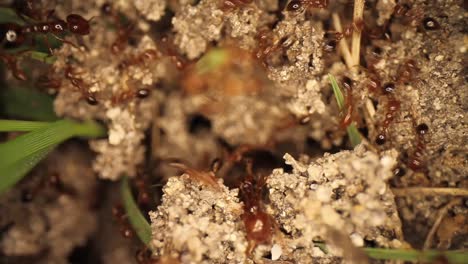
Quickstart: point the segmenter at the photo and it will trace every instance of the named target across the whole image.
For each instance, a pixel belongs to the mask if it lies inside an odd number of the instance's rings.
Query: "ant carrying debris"
[[[189,167],[183,164],[179,163],[170,163],[169,165],[175,168],[182,170],[194,180],[213,188],[217,191],[221,191],[223,189],[222,188],[218,182],[213,169],[215,170],[220,167],[218,165],[214,166],[212,166],[212,170],[210,171],[200,171]]]

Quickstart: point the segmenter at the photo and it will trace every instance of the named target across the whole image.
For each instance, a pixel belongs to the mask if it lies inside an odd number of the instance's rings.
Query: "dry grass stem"
[[[360,62],[360,50],[361,34],[361,30],[355,30],[353,31],[352,42],[352,66],[358,66]],[[363,15],[365,0],[355,0],[354,5],[353,22],[363,21]]]
[[[345,38],[344,38],[339,41],[339,47],[344,59],[346,64],[349,69],[351,69],[353,65],[353,60],[347,43]],[[340,17],[335,13],[332,14],[333,23],[335,30],[341,33],[343,29],[341,24]]]
[[[461,196],[468,196],[468,189],[456,188],[441,188],[419,187],[410,187],[408,188],[392,188],[392,191],[395,196],[399,196],[420,195],[440,195]]]
[[[439,227],[443,219],[447,213],[449,209],[455,205],[459,204],[462,200],[461,198],[456,198],[458,199],[453,200],[439,210],[438,215],[434,223],[425,240],[423,247],[423,249],[427,249],[430,248],[433,240],[434,235]]]

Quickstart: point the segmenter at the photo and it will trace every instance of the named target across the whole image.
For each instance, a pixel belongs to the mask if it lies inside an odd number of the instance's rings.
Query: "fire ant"
[[[150,204],[151,200],[151,196],[149,191],[147,181],[143,178],[141,177],[135,180],[135,185],[137,189],[138,196],[137,197],[137,203],[142,206],[147,206]]]
[[[262,62],[262,65],[266,67],[266,61],[269,56],[274,52],[278,50],[283,46],[285,46],[285,42],[281,45],[280,42],[274,34],[272,34],[270,29],[262,29],[264,30],[260,30],[256,37],[257,42],[257,46],[253,52],[255,57],[258,61]]]
[[[112,214],[114,218],[120,226],[120,232],[123,237],[128,238],[133,238],[134,236],[134,232],[129,223],[125,214],[125,212],[122,206],[122,205],[119,204],[112,207]]]
[[[64,73],[65,78],[70,81],[71,84],[81,92],[86,99],[87,103],[91,105],[96,105],[99,103],[97,99],[96,98],[94,93],[89,91],[88,88],[89,85],[85,83],[83,79],[76,76],[80,73],[76,73],[74,68],[70,65],[67,65],[67,66]]]
[[[386,132],[389,126],[394,119],[395,118],[395,114],[400,108],[400,102],[395,99],[396,98],[390,97],[387,103],[387,113],[386,113],[381,132],[378,134],[375,140],[376,144],[381,145],[385,144],[386,140]]]
[[[267,244],[271,242],[273,234],[273,230],[275,225],[274,219],[265,211],[265,207],[263,203],[262,194],[263,188],[266,182],[267,177],[262,176],[258,177],[254,177],[252,162],[249,158],[246,162],[246,168],[247,174],[240,186],[240,190],[241,198],[244,204],[243,208],[244,212],[241,216],[245,226],[247,239],[249,243],[247,250],[247,254],[250,254],[257,244]]]
[[[82,16],[75,14],[71,14],[66,17],[66,21],[57,18],[55,21],[50,21],[50,17],[53,15],[53,11],[50,11],[47,18],[48,22],[43,22],[22,26],[15,23],[10,23],[0,24],[2,39],[5,43],[5,45],[15,47],[22,45],[26,40],[28,35],[36,33],[42,35],[45,39],[51,54],[53,53],[52,49],[46,38],[46,34],[49,33],[58,40],[76,47],[76,45],[58,36],[57,34],[62,34],[68,31],[69,32],[76,35],[88,35],[90,32],[90,27],[89,23],[91,19],[86,21]]]
[[[345,98],[345,103],[346,111],[340,123],[340,127],[342,128],[346,128],[347,127],[351,124],[353,115],[353,111],[352,92],[352,80],[348,77],[344,76],[342,83],[344,88],[345,88],[346,93]]]
[[[189,61],[181,56],[175,49],[173,46],[172,41],[167,37],[163,37],[161,40],[161,45],[160,45],[163,50],[163,53],[167,55],[175,65],[178,70],[183,70],[189,65]]]
[[[121,70],[125,69],[132,65],[146,65],[147,62],[155,60],[158,56],[158,52],[154,49],[147,49],[137,55],[133,55],[121,61],[118,67]]]
[[[211,170],[212,171],[200,171],[189,167],[183,164],[179,163],[170,163],[169,165],[175,168],[179,169],[183,171],[193,179],[203,184],[213,188],[217,191],[221,191],[223,189],[222,188],[219,184],[215,175],[215,171]],[[220,167],[219,166],[215,166],[217,167],[213,167],[211,168],[215,170]]]
[[[0,54],[0,59],[4,62],[2,63],[6,64],[11,71],[14,77],[19,80],[24,81],[27,79],[26,74],[18,67],[16,59],[14,56],[7,54]]]
[[[136,91],[131,90],[127,90],[119,93],[119,94],[113,96],[111,100],[112,105],[115,105],[127,101],[136,97],[142,99],[148,97],[150,93],[150,90],[147,88],[141,88]]]
[[[26,189],[22,190],[21,193],[21,201],[25,203],[31,202],[33,200],[37,193],[38,193],[46,188],[50,190],[53,190],[61,194],[67,194],[71,195],[74,194],[74,191],[63,184],[62,179],[61,181],[60,176],[57,172],[53,172],[45,178],[41,179],[41,181],[35,186],[31,189],[30,190]]]
[[[413,80],[415,75],[419,70],[415,61],[409,58],[398,70],[397,76],[398,75],[397,83],[402,84],[406,84]]]
[[[350,25],[345,28],[342,32],[332,31],[334,32],[326,32],[324,35],[324,46],[323,48],[325,52],[330,52],[334,51],[336,47],[340,40],[344,38],[349,37],[356,31],[362,31],[364,27],[364,22],[361,20],[354,22]]]
[[[125,48],[129,41],[130,35],[135,29],[134,24],[131,23],[125,26],[121,18],[121,14],[114,9],[111,3],[107,2],[101,6],[101,13],[105,16],[109,16],[114,20],[114,24],[117,25],[117,36],[115,40],[111,45],[111,52],[116,55],[122,52]]]
[[[291,0],[286,7],[286,10],[289,11],[297,12],[302,10],[306,8],[319,8],[323,9],[328,7],[328,0]]]
[[[408,163],[408,167],[409,167],[414,171],[420,171],[423,167],[423,163],[422,159],[424,154],[425,146],[425,137],[429,131],[429,127],[424,123],[423,123],[416,126],[417,138],[416,146],[412,156],[409,161]]]

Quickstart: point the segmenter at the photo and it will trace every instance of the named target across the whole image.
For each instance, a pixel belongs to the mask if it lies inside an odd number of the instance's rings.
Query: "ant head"
[[[303,7],[302,1],[300,0],[291,0],[287,5],[286,10],[289,11],[295,12],[300,11]]]
[[[71,33],[82,35],[88,35],[90,31],[89,21],[85,19],[81,16],[76,14],[71,14],[67,16],[66,21],[67,19],[68,28]]]

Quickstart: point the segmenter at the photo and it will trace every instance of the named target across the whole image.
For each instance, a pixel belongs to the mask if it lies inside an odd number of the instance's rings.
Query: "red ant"
[[[413,80],[415,75],[419,70],[415,61],[409,58],[398,70],[397,76],[398,75],[397,83],[402,84],[406,84]]]
[[[163,49],[163,53],[165,53],[171,60],[175,65],[178,70],[182,70],[186,68],[189,64],[189,62],[178,53],[173,46],[173,45],[168,37],[163,37],[161,40],[161,46]]]
[[[66,17],[66,21],[60,19],[56,19],[52,22],[49,18],[53,16],[54,11],[49,11],[47,17],[47,22],[34,23],[23,26],[16,23],[6,23],[0,24],[0,35],[1,41],[4,45],[5,48],[12,48],[21,46],[31,34],[42,34],[51,55],[53,52],[47,39],[46,34],[50,33],[54,37],[64,43],[77,47],[76,45],[58,36],[57,34],[61,34],[67,32],[77,35],[89,35],[90,29],[89,20],[84,19],[82,16],[75,14],[71,14]],[[16,65],[16,58],[2,53],[1,58],[5,64],[7,64],[12,71],[15,78],[22,80],[26,80],[26,76]],[[28,10],[32,8],[32,2],[27,0],[28,6]],[[20,17],[24,19],[24,18],[20,13]]]
[[[153,258],[152,259],[152,254],[150,250],[145,246],[144,248],[137,250],[135,257],[138,264],[156,264],[160,263],[160,261]]]
[[[21,201],[25,203],[30,202],[33,200],[34,196],[45,188],[56,191],[57,192],[61,194],[67,194],[71,195],[75,194],[73,190],[64,185],[61,179],[59,174],[55,172],[53,172],[45,178],[44,178],[31,190],[26,190],[26,189],[21,192]]]
[[[86,99],[87,103],[91,105],[96,105],[98,104],[98,100],[96,98],[94,93],[93,92],[89,92],[88,87],[89,85],[84,82],[82,78],[77,77],[78,73],[76,73],[74,69],[71,65],[67,65],[67,66],[64,73],[65,78],[69,80],[74,87],[78,89],[83,95]]]
[[[429,132],[429,127],[425,124],[423,123],[416,126],[417,138],[416,146],[412,156],[409,161],[408,163],[408,167],[409,167],[414,171],[420,171],[423,167],[423,163],[422,159],[424,154],[425,146],[425,135]]]
[[[377,135],[376,140],[375,139],[376,144],[381,145],[385,144],[386,140],[386,132],[389,126],[394,119],[395,118],[395,114],[400,108],[400,102],[395,99],[396,98],[390,97],[387,103],[387,113],[386,113],[382,128],[382,131]]]
[[[111,100],[112,105],[114,105],[119,104],[134,98],[136,97],[142,99],[148,97],[150,93],[150,90],[146,88],[141,88],[136,91],[130,90],[125,91],[121,92],[118,94],[113,96]]]
[[[169,165],[175,168],[177,168],[183,171],[193,179],[201,183],[213,188],[217,191],[221,191],[223,189],[222,188],[218,182],[216,177],[215,175],[215,171],[212,170],[207,172],[208,171],[200,171],[189,167],[183,164],[179,163],[170,163]],[[219,166],[217,166],[213,169],[219,168]]]
[[[289,11],[297,12],[302,10],[306,8],[321,8],[323,9],[328,7],[328,0],[291,0],[286,7],[286,10]]]
[[[140,205],[146,206],[150,204],[151,200],[151,196],[147,185],[148,185],[145,179],[143,178],[139,178],[135,180],[135,185],[137,189],[138,196],[137,197],[137,203]]]
[[[343,86],[344,87],[346,92],[345,99],[346,114],[343,117],[340,123],[340,127],[342,128],[346,128],[347,127],[352,123],[353,119],[352,120],[353,115],[353,111],[352,92],[352,81],[349,77],[344,77],[342,82]]]
[[[122,52],[128,43],[130,34],[135,30],[134,25],[132,24],[125,26],[123,24],[120,17],[121,16],[113,7],[111,3],[107,2],[101,6],[101,12],[103,15],[113,17],[114,23],[118,28],[117,33],[117,37],[111,45],[111,52],[116,55]]]
[[[334,51],[336,47],[340,40],[344,39],[343,38],[351,36],[353,32],[358,31],[362,31],[364,27],[364,22],[361,20],[354,22],[343,30],[343,32],[336,32],[334,31],[325,33],[324,38],[324,46],[323,48],[325,52],[330,52]]]
[[[112,208],[112,213],[114,218],[120,226],[120,232],[123,237],[128,238],[133,238],[134,236],[134,232],[129,223],[128,222],[125,212],[123,208],[120,204],[113,206]]]
[[[25,81],[27,78],[24,72],[18,67],[16,59],[14,56],[7,54],[0,54],[0,58],[8,67],[11,70],[14,77],[19,80]]]
[[[246,165],[247,174],[241,184],[240,189],[241,198],[244,204],[243,211],[244,211],[241,217],[244,223],[246,230],[246,235],[249,242],[247,253],[250,254],[257,244],[267,244],[271,242],[273,234],[273,230],[275,225],[274,219],[265,211],[265,207],[263,203],[262,194],[263,188],[266,182],[267,177],[260,177],[254,178],[252,164],[252,160],[247,160],[247,167]]]
[[[125,69],[132,65],[145,65],[147,62],[155,60],[158,56],[158,52],[154,49],[148,49],[144,51],[137,55],[130,56],[127,58],[121,61],[118,67],[121,70]]]
[[[68,32],[78,35],[88,35],[90,31],[89,20],[84,19],[82,16],[75,14],[71,14],[67,16],[66,21],[57,18],[55,21],[44,22],[23,26],[13,23],[0,24],[0,28],[2,28],[2,41],[7,43],[6,45],[15,47],[23,44],[27,36],[34,33],[41,34],[46,38],[46,33],[51,33],[54,37],[63,42],[76,47],[76,45],[56,35]],[[52,10],[48,15],[48,19],[52,16],[53,12]],[[49,46],[50,53],[52,54],[52,48]],[[49,45],[47,39],[46,40],[47,45]]]
[[[257,41],[257,46],[253,52],[256,59],[260,61],[265,68],[267,64],[266,62],[268,57],[274,52],[280,49],[285,44],[284,42],[282,46],[279,41],[275,40],[277,39],[275,35],[271,33],[271,30],[267,28],[260,30],[256,37]]]

